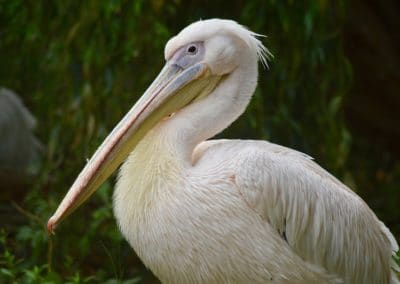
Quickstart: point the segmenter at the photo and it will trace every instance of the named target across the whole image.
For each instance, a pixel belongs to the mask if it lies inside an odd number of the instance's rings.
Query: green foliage
[[[120,0],[98,1],[0,1],[0,84],[18,92],[38,120],[37,135],[46,146],[38,175],[26,191],[26,195],[14,207],[24,218],[21,224],[7,224],[0,233],[0,283],[133,283],[155,281],[137,259],[118,231],[112,216],[111,200],[113,181],[109,180],[86,206],[79,210],[57,230],[57,234],[50,239],[44,229],[45,221],[55,209],[84,164],[114,125],[135,102],[163,65],[163,47],[167,40],[186,25],[201,18],[219,17],[234,19],[261,34],[269,35],[263,41],[275,56],[268,70],[260,70],[259,87],[245,115],[222,135],[226,137],[266,139],[301,150],[316,158],[318,162],[354,188],[356,184],[348,168],[349,155],[352,137],[344,125],[342,105],[351,85],[352,74],[351,67],[343,52],[341,35],[346,15],[345,1],[310,1],[306,6],[300,1],[257,0],[253,1],[216,1],[203,6],[196,1],[126,1]]]

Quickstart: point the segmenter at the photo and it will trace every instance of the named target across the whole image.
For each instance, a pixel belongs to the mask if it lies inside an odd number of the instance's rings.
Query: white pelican
[[[253,32],[230,20],[211,19],[191,24],[170,40],[165,47],[166,65],[150,87],[105,140],[85,167],[48,223],[48,232],[53,232],[55,226],[80,205],[126,160],[121,168],[114,196],[114,213],[122,233],[147,267],[164,283],[398,283],[392,255],[398,246],[393,235],[357,195],[304,154],[291,149],[264,141],[244,140],[207,140],[223,130],[243,113],[256,87],[258,72],[258,60],[265,62],[269,53]]]

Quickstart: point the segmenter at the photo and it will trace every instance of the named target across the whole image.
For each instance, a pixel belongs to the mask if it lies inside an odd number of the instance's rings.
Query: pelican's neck
[[[244,112],[256,87],[258,73],[256,59],[254,64],[246,64],[237,68],[223,79],[219,85],[207,96],[187,106],[183,109],[176,113],[170,118],[163,122],[163,132],[168,140],[171,147],[176,147],[177,158],[190,162],[194,148],[201,142],[214,136],[226,128]]]
[[[166,198],[160,198],[180,188],[179,184],[184,183],[186,176],[185,169],[192,167],[192,154],[195,147],[201,142],[215,135],[230,125],[245,109],[256,86],[257,74],[257,65],[253,64],[252,68],[242,69],[238,68],[224,79],[212,93],[200,100],[194,102],[172,116],[161,121],[145,135],[125,162],[121,168],[114,196],[114,212],[124,234],[128,239],[132,236],[136,236],[135,225],[141,224],[150,213],[156,201],[161,201]],[[135,238],[129,240],[133,246]]]
[[[256,86],[258,73],[257,66],[257,58],[252,64],[245,64],[241,67],[236,68],[233,72],[226,76],[210,94],[203,98],[194,102],[180,110],[170,117],[161,121],[141,140],[122,167],[120,177],[127,176],[131,173],[141,172],[142,176],[165,177],[167,172],[179,172],[192,165],[192,156],[194,148],[201,142],[216,135],[227,127],[243,113],[250,100]]]

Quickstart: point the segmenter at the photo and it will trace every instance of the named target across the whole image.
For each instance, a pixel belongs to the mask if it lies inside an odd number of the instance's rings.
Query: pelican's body
[[[200,144],[194,151],[194,158],[181,156],[179,149],[165,147],[166,141],[179,142],[154,131],[141,142],[122,167],[114,196],[114,211],[122,233],[142,260],[162,282],[169,283],[358,283],[390,283],[391,254],[390,233],[377,219],[362,200],[304,155],[293,150],[263,141],[225,140],[211,140]],[[344,222],[337,221],[336,216],[347,216]],[[265,184],[270,184],[271,188],[265,189]],[[342,246],[346,242],[346,252]]]
[[[137,147],[122,167],[115,193],[114,213],[123,234],[142,260],[163,283],[267,283],[292,283],[296,281],[306,283],[341,283],[333,281],[335,277],[326,273],[321,266],[314,266],[307,263],[294,253],[285,241],[244,199],[238,187],[240,168],[245,163],[246,156],[258,148],[271,156],[281,155],[274,151],[273,145],[257,141],[228,141],[218,140],[201,143],[198,148],[207,147],[203,153],[199,153],[191,167],[191,156],[178,160],[179,153],[173,147],[164,153],[166,137],[150,133]]]
[[[192,24],[168,42],[165,52],[167,64],[155,82],[109,136],[80,175],[48,224],[49,230],[84,201],[124,159],[114,195],[114,212],[122,233],[143,261],[163,283],[399,283],[394,273],[395,265],[391,256],[398,248],[395,239],[384,225],[358,196],[302,153],[263,141],[227,140],[207,140],[228,126],[244,111],[255,89],[257,80],[257,61],[266,51],[255,35],[233,21],[219,20],[207,20]]]

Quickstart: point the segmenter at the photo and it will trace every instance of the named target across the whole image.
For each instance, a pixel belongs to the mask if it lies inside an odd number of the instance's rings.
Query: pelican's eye
[[[190,45],[187,50],[187,54],[188,53],[193,55],[197,53],[197,49],[195,45]]]
[[[183,46],[177,50],[175,52],[171,58],[170,57],[169,61],[171,64],[175,64],[179,66],[184,69],[195,64],[199,62],[203,59],[205,51],[203,42],[192,42]]]

